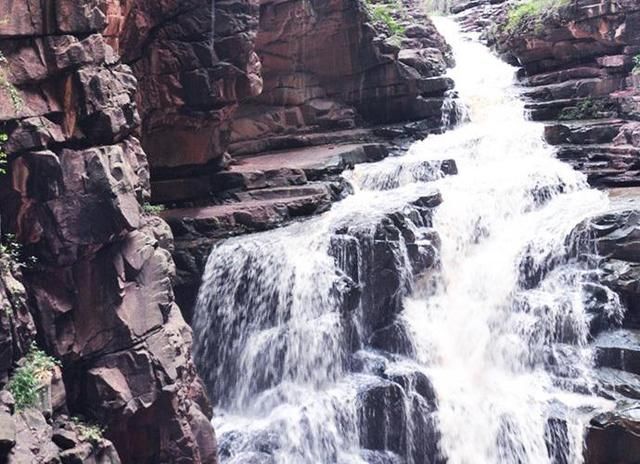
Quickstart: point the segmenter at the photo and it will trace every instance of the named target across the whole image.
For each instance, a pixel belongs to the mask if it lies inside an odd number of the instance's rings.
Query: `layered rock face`
[[[449,59],[447,46],[421,9],[421,3],[407,0],[405,18],[419,21],[407,29],[401,47],[372,24],[364,4],[359,1],[319,1],[221,0],[213,2],[202,0],[150,2],[131,0],[108,1],[108,24],[104,32],[139,80],[138,101],[142,118],[141,137],[143,147],[148,154],[155,181],[178,178],[183,184],[195,176],[199,180],[199,199],[222,188],[212,179],[207,179],[208,186],[203,186],[203,174],[223,169],[227,161],[226,152],[237,155],[301,146],[325,144],[328,137],[312,139],[307,135],[319,132],[349,129],[368,123],[429,119],[428,127],[435,129],[441,125],[444,96],[453,83],[442,76]],[[154,198],[159,202],[170,201],[165,194]],[[352,142],[362,134],[348,134]],[[158,188],[164,192],[170,183],[166,182]]]
[[[173,299],[172,233],[164,222],[143,212],[141,205],[149,196],[149,173],[146,155],[133,133],[140,121],[135,102],[136,80],[130,69],[120,63],[100,32],[106,25],[103,2],[29,2],[29,9],[16,2],[0,2],[0,11],[11,13],[0,25],[0,124],[9,137],[3,148],[9,155],[8,172],[0,178],[0,203],[3,233],[13,233],[26,255],[38,260],[23,271],[24,292],[8,273],[1,277],[9,308],[0,317],[3,327],[0,358],[0,381],[3,385],[28,343],[35,338],[46,351],[61,361],[63,401],[52,412],[54,421],[63,411],[105,425],[105,436],[114,442],[116,450],[91,462],[131,462],[215,462],[215,438],[207,417],[210,409],[191,360],[191,333]],[[18,431],[12,445],[4,448],[10,462],[35,462],[74,446],[63,425],[52,430],[43,418],[22,413],[14,417]],[[35,438],[23,430],[43,430],[36,440],[40,447],[28,444]],[[10,401],[3,412],[11,413]]]
[[[444,93],[452,87],[452,81],[441,76],[445,70],[448,48],[427,17],[410,9],[405,14],[411,18],[402,47],[373,26],[363,3],[343,0],[286,2],[262,0],[260,11],[260,21],[256,42],[256,50],[262,64],[264,90],[259,96],[243,104],[231,125],[231,152],[240,154],[280,148],[288,144],[292,135],[330,129],[350,129],[365,122],[384,123],[431,118],[432,128],[440,125]],[[413,6],[410,1],[405,8]]]
[[[259,12],[257,0],[190,0],[186,1],[166,0],[159,2],[139,0],[110,0],[109,5],[109,22],[105,33],[125,62],[130,63],[139,83],[138,101],[142,119],[141,135],[142,144],[150,158],[154,176],[175,176],[177,172],[190,173],[191,169],[209,165],[212,170],[219,170],[228,144],[228,124],[240,101],[259,94],[262,90],[261,65],[254,51]]]
[[[285,2],[264,0],[259,5],[249,2],[235,2],[234,16],[223,11],[228,3],[216,2],[215,52],[220,59],[231,60],[230,50],[244,50],[232,64],[249,76],[251,92],[240,95],[221,128],[224,142],[219,145],[231,155],[231,165],[217,173],[218,165],[209,165],[210,169],[161,171],[153,183],[153,201],[173,206],[164,214],[177,238],[178,285],[176,289],[182,309],[192,307],[207,255],[214,240],[230,235],[275,227],[291,219],[325,211],[331,203],[348,193],[348,188],[335,176],[354,163],[379,160],[388,154],[389,146],[418,134],[423,138],[428,132],[442,130],[443,120],[451,121],[452,105],[446,105],[453,82],[442,74],[452,62],[449,47],[424,13],[421,3],[407,0],[396,20],[405,27],[404,37],[392,37],[384,24],[374,23],[363,2],[342,0]],[[149,149],[152,171],[157,173],[154,151]],[[382,123],[400,123],[392,128],[371,128]]]
[[[640,234],[640,219],[636,200],[630,201],[631,196],[623,195],[612,200],[618,211],[597,217],[585,225],[594,249],[600,257],[600,265],[603,272],[602,284],[619,294],[627,310],[622,320],[611,320],[606,317],[606,311],[601,311],[592,321],[596,369],[595,373],[601,396],[616,402],[616,408],[609,412],[600,414],[592,419],[587,429],[585,445],[585,459],[588,464],[601,464],[613,462],[624,464],[636,463],[640,448],[638,410],[637,401],[640,396],[640,311],[638,304],[640,293],[640,255],[636,240]],[[598,304],[603,295],[603,289],[596,286],[593,290],[593,303]]]
[[[640,146],[637,135],[639,128],[637,124],[640,81],[634,69],[634,58],[640,54],[640,6],[637,1],[598,2],[575,0],[554,12],[543,15],[542,19],[531,18],[523,20],[516,26],[504,26],[492,40],[496,40],[496,46],[522,66],[526,76],[522,82],[530,88],[524,94],[532,101],[527,105],[533,120],[550,121],[545,134],[548,142],[558,147],[558,156],[586,174],[592,185],[609,187],[622,186],[635,186],[640,184]]]

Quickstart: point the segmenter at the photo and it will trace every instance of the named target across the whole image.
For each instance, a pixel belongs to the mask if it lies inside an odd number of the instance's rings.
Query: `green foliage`
[[[92,424],[88,424],[84,422],[78,417],[72,417],[71,419],[75,426],[80,439],[88,441],[95,444],[103,440],[104,429],[100,426]]]
[[[7,170],[7,154],[4,150],[5,145],[8,140],[7,134],[0,132],[0,175],[6,174]]]
[[[370,16],[375,22],[383,24],[390,32],[392,38],[402,38],[405,33],[405,27],[399,23],[394,14],[399,15],[403,14],[403,6],[396,0],[391,0],[386,2],[374,3],[370,0],[365,0],[366,7]]]
[[[18,270],[21,266],[20,266],[22,254],[22,248],[19,243],[16,242],[15,237],[11,234],[7,234],[1,244],[0,242],[0,270],[5,272]]]
[[[632,71],[635,74],[640,74],[640,54],[637,55],[633,57],[633,61],[634,67]]]
[[[8,62],[5,56],[0,51],[0,88],[5,90],[8,93],[13,105],[16,112],[20,112],[24,104],[19,92],[16,88],[8,79],[6,66]]]
[[[150,214],[156,214],[156,215],[164,211],[167,208],[163,205],[154,205],[150,203],[146,202],[145,202],[142,207],[144,212]]]
[[[609,109],[607,103],[601,100],[595,100],[591,98],[586,98],[573,107],[563,109],[559,116],[559,120],[573,120],[596,119],[602,117],[602,113],[607,111]]]
[[[46,378],[59,363],[58,361],[37,348],[34,342],[29,351],[23,360],[23,364],[16,369],[8,384],[8,389],[14,397],[17,410],[22,410],[34,405],[38,398],[39,391],[43,382]]]
[[[17,242],[15,236],[12,234],[6,234],[0,244],[0,270],[4,272],[15,272],[26,267],[32,266],[37,263],[37,258],[33,256],[25,257],[24,250],[20,243]]]
[[[541,21],[543,17],[555,12],[561,7],[567,5],[570,0],[526,0],[510,9],[507,16],[507,22],[505,28],[507,31],[512,32],[518,29],[524,24],[528,22],[535,22],[534,30],[539,31],[541,27]]]

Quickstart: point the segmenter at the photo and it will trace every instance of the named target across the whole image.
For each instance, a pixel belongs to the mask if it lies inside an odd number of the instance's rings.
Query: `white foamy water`
[[[462,36],[448,19],[436,21],[455,51],[457,67],[450,71],[471,120],[456,129],[414,144],[406,155],[359,167],[345,174],[357,192],[320,217],[271,232],[227,240],[213,250],[206,269],[194,319],[197,361],[216,403],[214,423],[219,437],[222,463],[415,463],[490,464],[581,462],[583,426],[594,410],[610,406],[591,394],[591,353],[587,345],[591,315],[585,287],[596,271],[591,264],[572,259],[572,248],[581,245],[570,234],[577,224],[607,209],[607,195],[589,188],[583,176],[556,159],[542,140],[542,126],[527,120],[513,80],[515,69],[501,62],[479,43]],[[413,275],[404,238],[393,256],[403,267],[399,292],[404,308],[397,318],[409,333],[414,351],[402,357],[369,349],[367,307],[346,310],[343,290],[356,280],[366,292],[367,258],[379,222],[391,213],[403,214],[418,242],[434,245],[433,230],[440,236],[436,270],[421,278]],[[407,369],[425,374],[432,381],[438,405],[431,418],[439,432],[426,434],[411,406],[416,394],[404,384],[403,406],[387,404],[387,410],[411,411],[380,438],[363,438],[363,430],[381,419],[362,415],[363,393]],[[444,200],[431,219],[423,222],[407,204],[438,189]],[[443,160],[455,160],[459,174],[445,177],[438,169]],[[354,368],[354,351],[358,359],[373,359],[374,368]],[[622,310],[611,294],[607,309],[613,314]],[[433,447],[428,458],[420,451],[427,440]],[[403,438],[395,441],[393,427],[404,430]],[[348,253],[350,242],[358,252]]]

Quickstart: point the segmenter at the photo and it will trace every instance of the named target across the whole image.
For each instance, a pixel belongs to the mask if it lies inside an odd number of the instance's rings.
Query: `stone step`
[[[161,213],[162,217],[168,222],[175,234],[183,240],[190,240],[203,238],[218,239],[240,234],[261,231],[277,227],[285,222],[298,217],[307,216],[320,213],[329,209],[332,201],[332,192],[330,187],[326,182],[300,187],[292,187],[267,190],[253,198],[247,197],[242,201],[202,207],[170,209]]]
[[[596,337],[594,341],[596,366],[616,369],[638,375],[640,374],[640,330],[623,329],[619,329],[614,331],[605,332]]]
[[[523,82],[523,84],[531,87],[562,83],[563,82],[583,78],[597,78],[603,76],[603,70],[599,67],[585,65],[533,75],[527,78]]]
[[[612,368],[604,367],[606,368],[598,368],[594,370],[594,376],[598,386],[600,395],[615,400],[621,400],[625,399],[640,400],[640,375],[635,374]]]
[[[228,171],[220,173],[219,175],[254,172],[260,172],[271,173],[283,168],[303,172],[309,179],[314,180],[327,175],[339,174],[344,170],[357,164],[378,161],[384,158],[389,154],[388,149],[383,143],[359,143],[357,144],[328,144],[295,149],[272,152],[261,154],[236,157],[236,164],[232,165]]]
[[[579,160],[583,161],[604,162],[615,160],[617,165],[621,162],[628,161],[630,167],[635,162],[640,162],[640,147],[624,144],[625,145],[603,144],[561,144],[556,147],[557,157],[566,161]]]
[[[557,83],[536,86],[527,90],[522,94],[526,97],[539,101],[554,101],[566,99],[603,97],[608,95],[613,92],[624,88],[625,82],[625,78],[620,76],[612,76],[607,78],[597,77],[570,79]]]
[[[613,141],[626,121],[618,119],[598,119],[594,120],[576,120],[559,122],[545,127],[544,135],[547,142],[552,145],[570,144],[574,145],[595,144],[607,144]]]
[[[585,440],[585,463],[590,464],[629,464],[637,462],[633,457],[640,455],[640,407],[637,402],[619,404],[613,411],[602,413],[591,419],[586,431]]]
[[[597,144],[587,144],[581,145],[563,144],[557,146],[557,157],[570,164],[577,170],[587,175],[590,184],[597,187],[623,187],[627,188],[640,186],[640,148],[629,145]]]
[[[236,193],[235,196],[240,202],[263,201],[278,200],[295,199],[303,197],[309,197],[317,195],[322,195],[326,193],[325,186],[315,183],[299,186],[291,186],[285,187],[267,188]]]
[[[177,203],[210,199],[225,192],[231,192],[304,185],[310,180],[316,180],[339,174],[344,170],[356,164],[381,160],[388,155],[388,148],[380,143],[371,143],[357,144],[321,145],[254,155],[237,156],[235,162],[227,170],[195,177],[160,180],[152,182],[152,203]]]
[[[586,98],[563,98],[554,100],[540,101],[530,101],[525,104],[525,108],[531,120],[538,121],[554,121],[568,119],[587,119],[610,117],[616,113],[612,108],[612,104],[609,98],[593,99],[588,97]]]
[[[277,151],[321,145],[334,144],[364,142],[375,142],[379,140],[371,129],[348,129],[350,130],[326,131],[324,132],[320,131],[304,134],[286,134],[259,140],[246,141],[231,143],[229,147],[229,153],[233,156],[248,155],[273,151]]]

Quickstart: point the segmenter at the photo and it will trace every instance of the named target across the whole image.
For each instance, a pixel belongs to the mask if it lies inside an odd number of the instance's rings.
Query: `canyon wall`
[[[114,0],[109,2],[108,23],[105,34],[125,63],[129,63],[138,81],[137,99],[141,114],[142,124],[140,129],[142,145],[149,156],[155,179],[164,176],[174,177],[178,174],[190,174],[207,166],[213,171],[221,169],[229,141],[228,125],[240,101],[259,94],[262,89],[261,64],[254,50],[258,26],[259,6],[257,0],[190,0],[186,1],[166,0],[160,2],[137,0]]]
[[[448,47],[423,13],[418,19],[421,24],[407,29],[405,50],[373,25],[362,2],[346,0],[318,1],[199,0],[151,2],[128,0],[113,0],[109,5],[106,35],[126,63],[130,64],[139,83],[138,100],[142,120],[141,135],[142,144],[149,157],[154,180],[185,179],[224,168],[227,162],[226,154],[244,154],[287,148],[300,143],[294,136],[325,130],[349,129],[369,123],[432,119],[433,127],[439,126],[444,93],[451,88],[452,82],[441,77],[446,67]]]
[[[174,301],[172,286],[174,267],[170,254],[172,239],[167,224],[143,211],[142,204],[148,199],[150,186],[147,157],[134,133],[140,122],[135,100],[137,82],[130,68],[122,64],[100,33],[107,24],[103,2],[16,2],[9,0],[0,2],[0,11],[10,13],[0,24],[0,124],[8,139],[2,148],[9,154],[7,172],[0,180],[0,203],[3,234],[12,233],[22,249],[22,257],[3,256],[4,263],[23,258],[29,265],[18,274],[3,273],[4,295],[9,302],[0,318],[10,337],[3,330],[0,380],[3,384],[32,339],[61,362],[61,376],[51,417],[55,421],[70,414],[105,426],[105,435],[116,447],[110,458],[127,462],[215,462],[215,438],[209,422],[210,407],[191,360],[191,333]],[[12,411],[9,401],[4,419],[17,431],[2,448],[10,462],[40,462],[58,454],[61,460],[69,444],[36,413]]]

